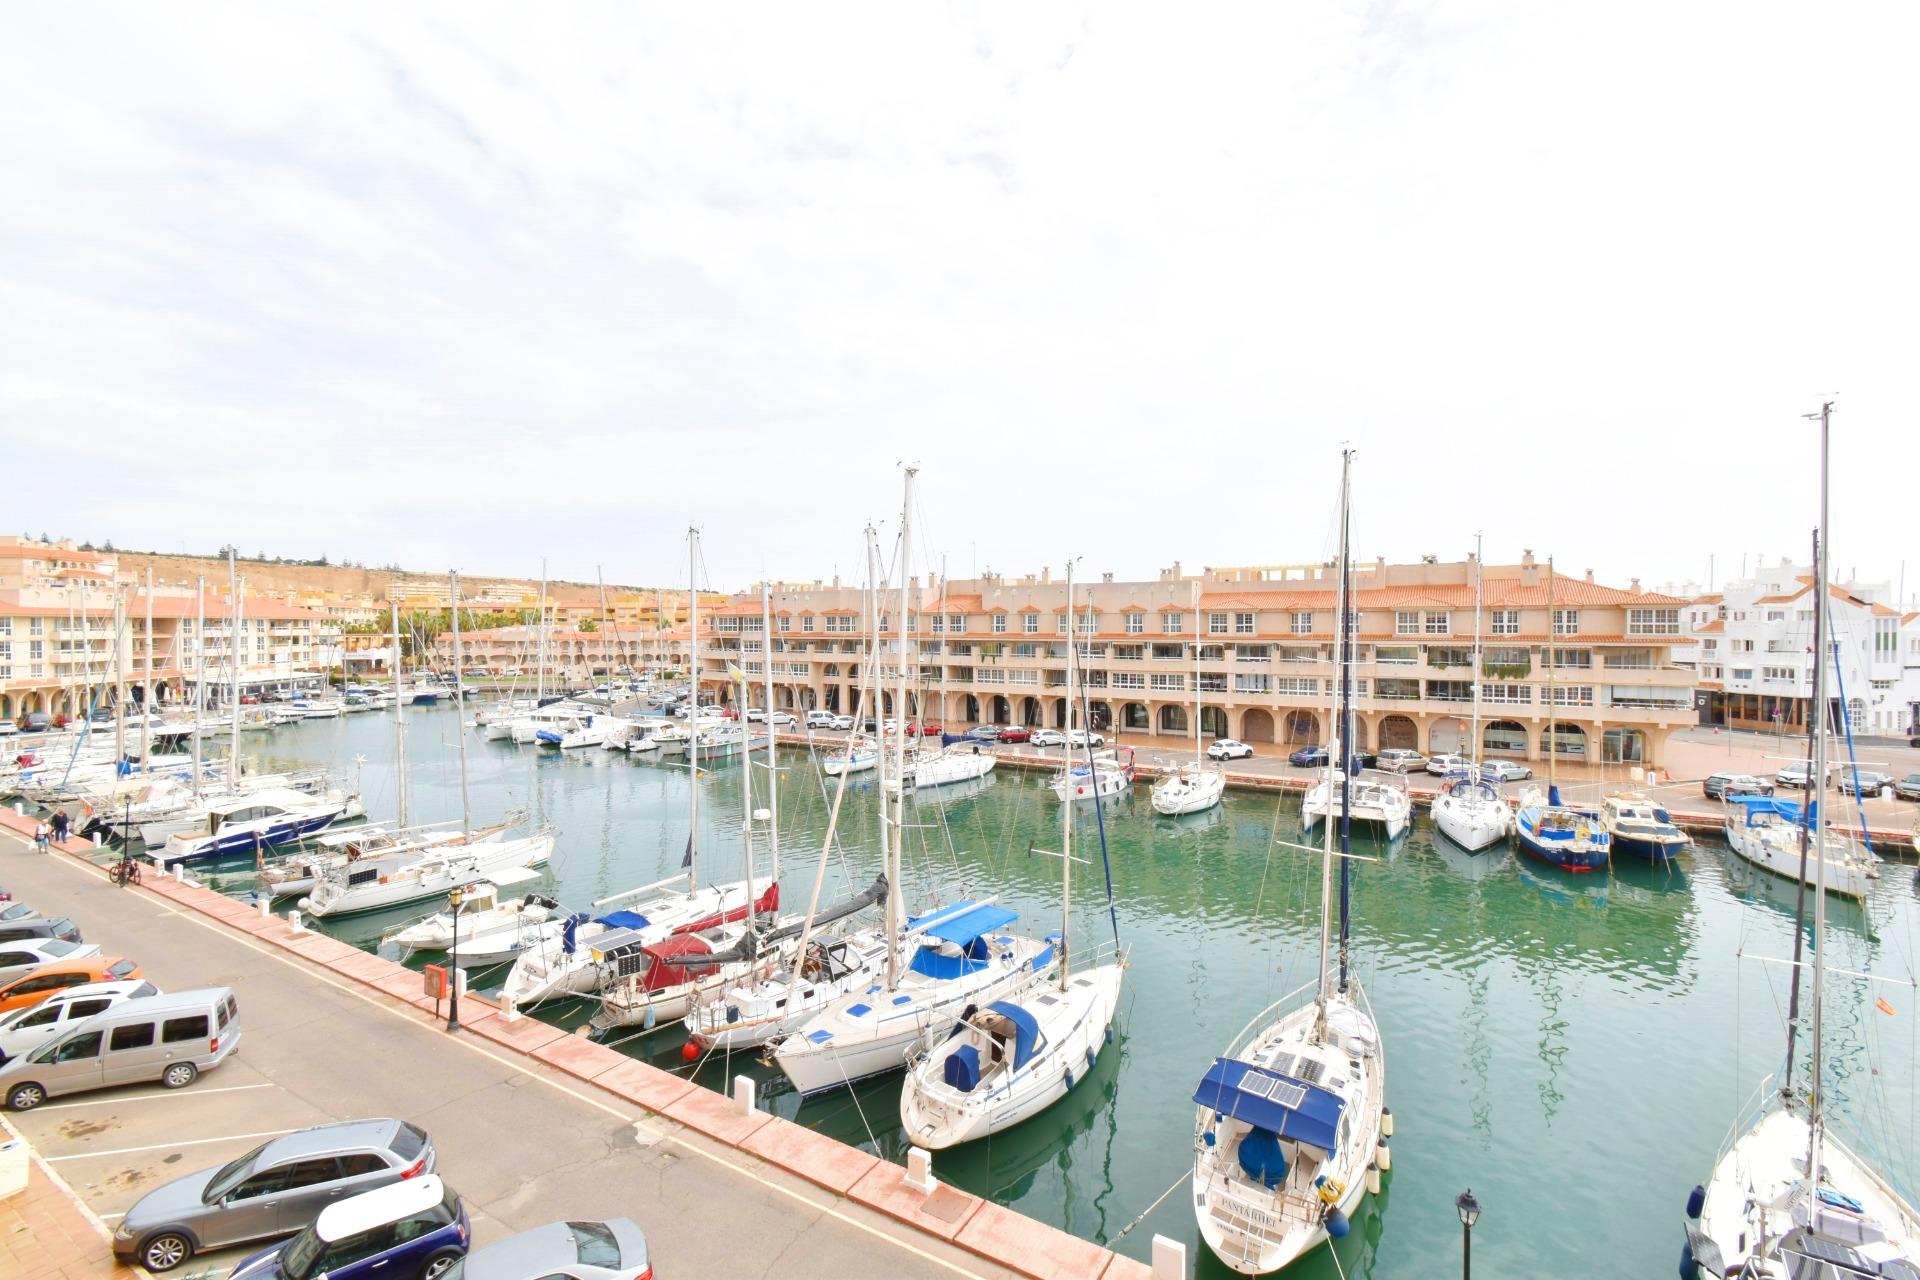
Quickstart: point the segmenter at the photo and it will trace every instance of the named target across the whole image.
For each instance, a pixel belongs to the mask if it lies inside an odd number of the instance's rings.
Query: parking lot
[[[450,1037],[364,991],[138,890],[120,890],[70,858],[41,856],[11,834],[0,834],[0,884],[44,911],[70,916],[111,952],[133,956],[164,991],[225,984],[238,993],[243,1039],[238,1053],[182,1091],[143,1086],[61,1097],[9,1118],[111,1228],[138,1198],[167,1179],[233,1159],[274,1135],[339,1119],[393,1115],[428,1130],[439,1152],[439,1172],[467,1203],[479,1245],[554,1220],[632,1216],[646,1232],[660,1276],[760,1276],[786,1267],[803,1274],[933,1276],[1009,1274],[561,1074],[470,1036]],[[222,1276],[250,1248],[193,1258],[170,1277]]]

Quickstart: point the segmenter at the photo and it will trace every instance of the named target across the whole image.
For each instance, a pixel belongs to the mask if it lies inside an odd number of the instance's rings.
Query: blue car
[[[1292,752],[1288,758],[1291,765],[1304,767],[1323,766],[1328,762],[1328,750],[1323,746],[1316,745],[1298,749]]]
[[[313,1222],[282,1244],[244,1259],[230,1274],[230,1280],[315,1280],[324,1274],[329,1280],[436,1280],[466,1256],[471,1236],[468,1218],[458,1196],[435,1175],[425,1174],[342,1200],[325,1208]]]

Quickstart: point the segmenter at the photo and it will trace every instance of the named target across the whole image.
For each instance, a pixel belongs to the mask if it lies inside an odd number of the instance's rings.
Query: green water
[[[1471,857],[1432,837],[1424,818],[1397,846],[1362,845],[1356,871],[1353,954],[1383,1030],[1396,1132],[1386,1190],[1363,1206],[1338,1256],[1345,1275],[1396,1278],[1454,1274],[1460,1241],[1453,1199],[1470,1185],[1485,1208],[1473,1246],[1479,1276],[1672,1276],[1686,1193],[1705,1173],[1760,1079],[1780,1066],[1786,968],[1749,958],[1791,954],[1793,887],[1751,871],[1716,842],[1695,848],[1671,871],[1626,862],[1607,875],[1569,876],[1498,850]],[[1266,1004],[1312,978],[1318,935],[1318,859],[1274,842],[1300,840],[1297,799],[1232,794],[1220,811],[1179,821],[1156,816],[1143,788],[1104,807],[1121,935],[1133,958],[1113,1052],[1057,1107],[1007,1134],[935,1158],[943,1179],[1145,1260],[1155,1232],[1186,1241],[1200,1276],[1226,1275],[1200,1244],[1187,1191],[1195,1085],[1217,1051]],[[569,908],[674,873],[686,841],[688,770],[598,750],[561,754],[471,739],[469,749],[475,821],[527,806],[559,832],[551,883]],[[1040,775],[1003,770],[970,794],[948,794],[911,810],[909,904],[997,893],[1036,932],[1059,927],[1059,863],[1026,850],[1058,847],[1060,811]],[[1913,1185],[1917,1006],[1912,987],[1833,978],[1828,1005],[1829,1106],[1842,1132],[1908,1187]],[[1913,867],[1888,863],[1867,910],[1832,901],[1830,965],[1911,980],[1916,905]],[[900,1161],[897,1075],[799,1106],[772,1071],[738,1059],[706,1064],[701,1079],[717,1087],[739,1070],[763,1079],[763,1106]],[[247,743],[270,764],[323,763],[350,771],[363,755],[363,793],[374,817],[392,815],[390,723],[369,714],[278,729]],[[804,751],[784,752],[780,806],[787,906],[802,907],[827,821],[821,785]],[[414,819],[457,818],[460,805],[453,711],[415,712],[409,744]],[[702,778],[703,874],[715,879],[740,875],[741,764],[724,763]],[[829,886],[865,885],[878,867],[875,794],[850,789]],[[1077,826],[1075,938],[1107,937],[1093,810]],[[624,1050],[680,1072],[681,1032],[666,1028],[626,1041]],[[363,946],[424,907],[342,922],[333,931]],[[1339,1275],[1324,1250],[1291,1273],[1316,1279]],[[573,1026],[588,1012],[579,1006],[548,1016]],[[1895,1018],[1874,1011],[1876,994],[1897,1007]]]

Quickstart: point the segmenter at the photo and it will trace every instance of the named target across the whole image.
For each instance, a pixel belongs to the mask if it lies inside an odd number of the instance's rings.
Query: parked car
[[[853,729],[855,722],[853,716],[841,714],[833,717],[830,728],[837,730],[849,731]]]
[[[40,967],[57,961],[86,958],[99,954],[99,945],[72,942],[57,938],[48,937],[21,940],[0,947],[0,991],[7,989],[17,979]],[[5,1004],[0,1009],[19,1006]]]
[[[1353,750],[1352,755],[1352,765],[1356,771],[1370,769],[1376,767],[1378,758],[1373,752],[1362,750]]]
[[[977,724],[967,731],[967,736],[978,741],[988,742],[997,741],[1000,737],[1002,732],[1000,726],[989,724]]]
[[[84,941],[77,925],[71,919],[60,917],[49,919],[30,915],[28,918],[12,922],[0,922],[0,944],[39,939],[56,939],[78,943]]]
[[[1428,757],[1425,766],[1426,772],[1431,775],[1443,777],[1449,773],[1471,769],[1472,762],[1465,757],[1450,753],[1440,753]]]
[[[1805,761],[1785,764],[1776,774],[1774,780],[1777,786],[1808,789],[1810,785],[1810,767]],[[1829,766],[1830,777],[1834,766]]]
[[[813,710],[808,712],[805,718],[805,727],[810,728],[821,728],[832,729],[835,725],[837,718],[831,711]]]
[[[1376,764],[1380,769],[1402,773],[1424,767],[1426,758],[1416,750],[1401,748],[1388,748],[1378,753]]]
[[[315,1280],[324,1274],[330,1280],[389,1280],[417,1277],[421,1280],[441,1280],[466,1253],[472,1235],[467,1214],[458,1196],[437,1175],[427,1174],[359,1194],[330,1205],[288,1241],[242,1260],[230,1274],[230,1280]]]
[[[230,988],[216,987],[131,1000],[92,1017],[56,1039],[0,1067],[0,1098],[10,1110],[30,1110],[52,1097],[127,1084],[157,1081],[169,1089],[190,1085],[202,1072],[218,1066],[237,1049],[241,1036],[237,1005]]]
[[[906,733],[910,736],[935,737],[941,736],[943,732],[943,727],[940,723],[918,722],[911,722],[906,727]]]
[[[20,722],[22,728],[28,732],[47,732],[52,726],[52,722],[48,714],[41,712],[29,712],[24,715]]]
[[[1024,743],[1031,744],[1033,737],[1033,732],[1026,727],[1014,725],[1001,728],[997,739],[1003,743],[1019,744]]]
[[[81,1022],[127,999],[159,994],[157,988],[144,980],[125,980],[83,984],[55,992],[35,1005],[25,1006],[0,1016],[0,1065],[32,1050]]]
[[[748,709],[745,713],[745,721],[751,723],[760,722],[766,719],[766,711],[762,708],[755,707]]]
[[[791,726],[798,723],[796,717],[789,711],[776,709],[768,715],[768,723],[774,726]]]
[[[1067,732],[1067,746],[1071,748],[1082,748],[1090,746],[1096,748],[1104,746],[1105,740],[1103,735],[1096,731],[1074,729]]]
[[[13,901],[0,906],[0,924],[39,918],[39,911],[29,903]]]
[[[1895,784],[1894,790],[1896,796],[1902,799],[1920,800],[1920,771],[1909,775]]]
[[[1243,758],[1251,758],[1255,753],[1250,746],[1240,741],[1228,738],[1219,738],[1212,742],[1206,749],[1207,756],[1212,759],[1222,761]]]
[[[1288,761],[1290,765],[1301,767],[1324,766],[1328,760],[1328,751],[1324,746],[1313,745],[1296,749],[1288,755]]]
[[[50,961],[0,985],[0,1013],[35,1005],[56,992],[91,983],[136,979],[144,976],[137,962],[120,957],[89,954],[84,957]],[[90,945],[86,950],[93,952],[98,950]]]
[[[328,1124],[276,1137],[228,1163],[170,1180],[146,1194],[126,1213],[112,1239],[116,1258],[137,1263],[156,1273],[173,1269],[198,1253],[290,1235],[341,1199],[434,1172],[438,1155],[424,1130],[394,1119],[367,1119]]]
[[[1858,792],[1862,797],[1871,798],[1889,795],[1894,783],[1893,777],[1883,772],[1843,768],[1839,770],[1837,784],[1841,794],[1852,795]]]
[[[1029,745],[1040,747],[1052,747],[1065,746],[1067,741],[1066,734],[1059,730],[1045,728],[1029,732],[1026,739]]]
[[[1535,775],[1530,767],[1510,760],[1502,759],[1492,759],[1484,762],[1481,767],[1483,776],[1500,783],[1530,779]]]
[[[652,1280],[645,1235],[631,1219],[621,1218],[602,1221],[571,1221],[550,1223],[472,1251],[445,1276],[445,1280],[543,1280],[561,1276],[576,1280]]]
[[[1766,780],[1752,775],[1735,773],[1716,773],[1704,779],[1702,785],[1703,793],[1707,798],[1720,799],[1744,795],[1764,796],[1773,794],[1774,785]]]

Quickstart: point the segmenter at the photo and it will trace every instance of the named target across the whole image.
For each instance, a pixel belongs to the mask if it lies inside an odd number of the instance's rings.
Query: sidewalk
[[[84,1206],[77,1194],[45,1164],[29,1145],[28,1181],[25,1190],[0,1201],[0,1275],[12,1280],[134,1280],[137,1273],[114,1262],[109,1232]],[[0,1143],[22,1136],[4,1120],[0,1120]]]

